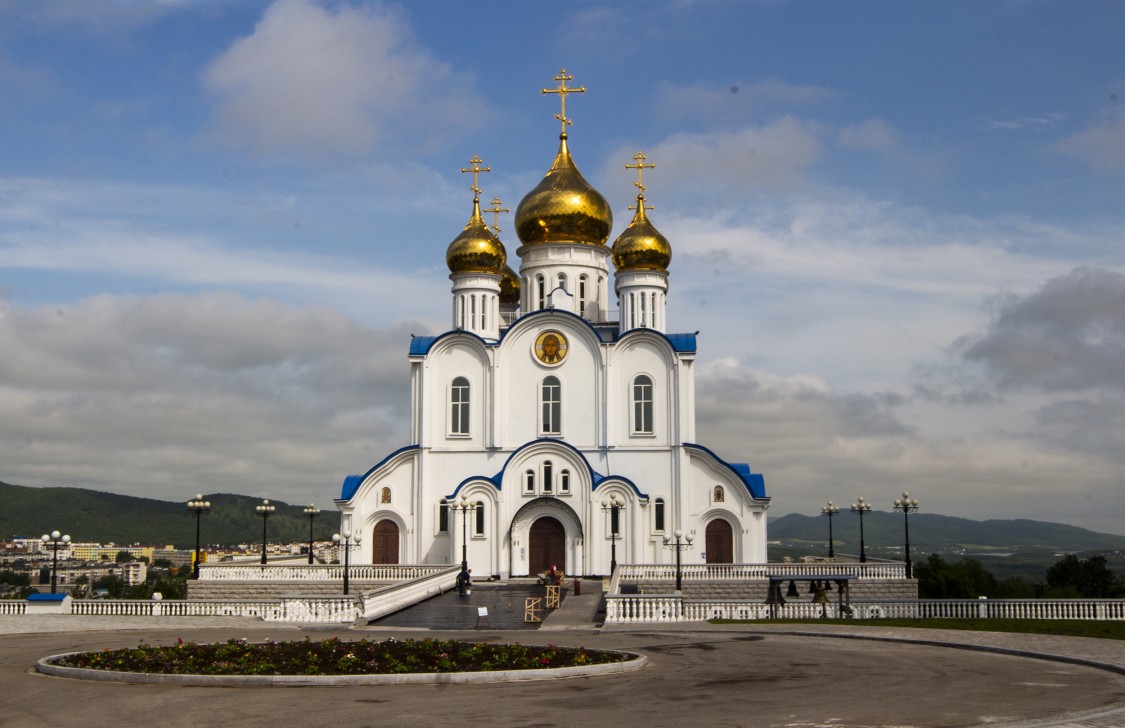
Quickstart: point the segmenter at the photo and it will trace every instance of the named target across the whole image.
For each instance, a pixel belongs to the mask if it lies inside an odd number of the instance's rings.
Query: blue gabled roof
[[[697,351],[697,333],[675,333],[666,335],[674,350],[679,353],[689,353]]]
[[[751,496],[758,499],[769,499],[766,493],[763,475],[752,473],[748,464],[744,463],[729,463],[725,461],[709,449],[701,445],[692,443],[684,443],[684,448],[696,449],[705,453],[717,462],[731,470],[744,484]]]
[[[340,500],[346,501],[351,499],[357,491],[361,483],[372,473],[393,458],[402,453],[407,451],[420,449],[420,445],[409,445],[398,449],[387,456],[371,468],[364,475],[348,475],[344,480],[342,488]]]
[[[427,354],[430,348],[439,337],[435,336],[413,336],[410,343],[409,352],[409,356],[422,355]]]

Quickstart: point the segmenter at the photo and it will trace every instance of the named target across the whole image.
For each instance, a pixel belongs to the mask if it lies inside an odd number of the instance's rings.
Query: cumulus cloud
[[[1125,391],[1125,275],[1105,268],[1080,267],[1063,276],[1051,279],[1036,291],[1026,295],[1009,295],[1001,299],[994,319],[982,334],[962,339],[957,345],[967,360],[984,363],[1001,384],[1008,387],[1036,387],[1051,391],[1073,391],[1101,387]]]
[[[869,119],[860,124],[842,127],[837,133],[837,143],[844,148],[874,151],[886,154],[897,152],[901,146],[901,140],[899,132],[883,120],[877,119]]]
[[[311,0],[277,0],[264,14],[251,35],[239,39],[207,68],[203,85],[217,98],[216,133],[225,142],[267,153],[292,154],[303,157],[336,156],[387,150],[393,135],[404,135],[414,143],[431,144],[453,128],[459,131],[488,119],[488,109],[472,90],[473,80],[456,72],[414,41],[408,23],[394,12],[377,5],[325,7]]]
[[[368,467],[381,453],[402,445],[409,416],[402,382],[406,372],[403,357],[379,356],[378,352],[405,351],[409,337],[405,329],[373,330],[327,309],[301,308],[226,293],[140,297],[97,296],[66,307],[20,308],[0,303],[0,345],[8,354],[0,360],[0,454],[4,481],[30,485],[70,485],[170,499],[195,491],[233,491],[299,501],[333,492],[348,472]]]

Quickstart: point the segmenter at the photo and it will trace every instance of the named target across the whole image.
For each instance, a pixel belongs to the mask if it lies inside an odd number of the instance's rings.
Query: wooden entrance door
[[[395,522],[386,519],[378,522],[374,529],[372,542],[373,546],[373,564],[399,564],[399,528]]]
[[[529,534],[529,568],[531,574],[542,573],[550,570],[552,565],[556,565],[560,570],[565,570],[565,553],[566,539],[564,526],[556,519],[552,517],[541,517],[532,524]]]
[[[726,564],[733,563],[733,534],[731,526],[727,521],[720,519],[712,520],[707,526],[705,534],[706,556],[706,564]]]

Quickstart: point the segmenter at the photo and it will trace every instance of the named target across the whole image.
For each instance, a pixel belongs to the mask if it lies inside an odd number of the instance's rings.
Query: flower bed
[[[422,674],[552,669],[627,662],[637,657],[632,654],[546,645],[494,644],[428,639],[419,640],[345,641],[335,638],[314,642],[307,639],[303,641],[254,643],[236,640],[215,644],[197,644],[180,640],[173,646],[155,646],[142,644],[135,648],[69,654],[56,657],[52,664],[65,668],[162,675],[269,676],[273,675],[328,676]]]

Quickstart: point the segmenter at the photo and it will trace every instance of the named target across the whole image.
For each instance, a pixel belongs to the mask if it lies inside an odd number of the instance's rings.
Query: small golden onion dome
[[[516,272],[506,264],[501,272],[500,293],[499,300],[501,304],[508,304],[517,305],[520,301],[520,279]]]
[[[632,221],[613,243],[612,256],[616,270],[650,270],[667,271],[672,255],[672,250],[669,242],[650,222],[645,211],[645,198],[640,193],[637,198],[637,211]]]
[[[571,158],[564,133],[560,135],[560,148],[553,165],[540,183],[522,199],[516,210],[515,221],[517,235],[524,245],[556,243],[573,243],[595,245],[604,245],[612,229],[612,211],[605,198],[584,179]]]
[[[483,273],[500,274],[506,266],[506,252],[504,246],[482,219],[480,210],[479,199],[475,198],[472,216],[461,233],[452,241],[447,249],[446,260],[451,273]]]

